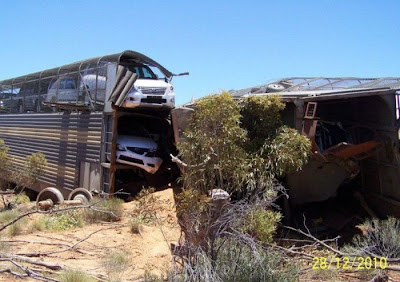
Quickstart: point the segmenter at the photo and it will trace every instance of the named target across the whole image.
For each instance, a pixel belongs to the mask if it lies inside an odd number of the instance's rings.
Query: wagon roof
[[[117,63],[126,62],[136,62],[148,64],[156,67],[160,69],[166,77],[170,78],[173,74],[168,70],[164,67],[152,59],[140,53],[133,51],[127,50],[120,53],[112,54],[83,60],[73,63],[65,65],[50,69],[44,70],[40,72],[33,73],[18,77],[0,81],[0,85],[9,85],[28,81],[32,81],[46,77],[50,77],[65,73],[80,71],[84,69],[88,66],[98,66],[105,62]]]
[[[400,90],[400,77],[367,78],[345,77],[291,77],[278,80],[265,84],[238,90],[230,90],[231,95],[236,98],[242,98],[253,95],[265,95],[278,94],[284,99],[290,100],[293,99],[300,99],[311,100],[326,99],[334,97],[342,97],[359,96],[371,94],[371,95],[393,93]]]

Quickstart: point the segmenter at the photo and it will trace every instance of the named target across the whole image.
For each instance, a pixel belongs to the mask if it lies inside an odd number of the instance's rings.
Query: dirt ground
[[[174,196],[172,188],[151,194],[156,198],[154,206],[158,218],[149,225],[141,225],[140,234],[133,234],[130,230],[130,222],[133,212],[139,203],[135,201],[123,204],[124,211],[121,221],[112,223],[104,222],[96,224],[88,224],[80,228],[61,232],[47,231],[24,232],[20,235],[9,237],[1,237],[0,242],[12,241],[11,246],[11,252],[17,255],[28,257],[33,260],[60,266],[64,269],[80,270],[90,275],[99,281],[109,281],[116,278],[120,281],[143,281],[144,273],[151,273],[157,275],[164,275],[171,264],[172,258],[169,244],[178,242],[181,232],[176,216]],[[295,256],[291,258],[294,264],[298,265],[301,270],[299,281],[369,281],[378,273],[375,271],[343,271],[333,268],[326,270],[312,270],[312,261]],[[124,256],[128,259],[128,265],[115,273],[104,265],[105,258],[118,251],[125,252]],[[59,279],[58,274],[63,272],[23,263],[46,276]],[[387,271],[389,281],[400,281],[400,272],[394,271]],[[22,281],[9,274],[0,273],[0,281]],[[316,250],[309,252],[317,256],[330,257],[334,254],[326,251]],[[34,221],[37,215],[31,215],[25,223],[26,227]],[[4,269],[9,262],[0,262],[0,269]],[[24,281],[39,281],[27,277]]]
[[[12,253],[27,256],[37,253],[32,259],[57,264],[66,269],[79,269],[101,280],[108,280],[109,274],[103,263],[104,259],[111,253],[119,250],[125,251],[130,261],[130,265],[126,269],[120,270],[118,275],[121,281],[138,281],[146,271],[155,274],[160,274],[169,267],[171,260],[170,243],[177,243],[180,236],[180,230],[176,217],[174,197],[172,188],[152,194],[157,197],[158,213],[156,222],[149,226],[141,225],[140,234],[133,234],[130,230],[130,216],[137,202],[124,203],[124,215],[121,221],[113,223],[105,223],[87,225],[81,228],[60,232],[42,231],[19,235],[12,238]],[[0,281],[13,281],[12,277],[8,274],[0,274]],[[54,253],[39,257],[38,253],[48,253],[53,251]],[[30,216],[29,220],[34,220],[34,216]],[[2,240],[11,239],[3,236]]]

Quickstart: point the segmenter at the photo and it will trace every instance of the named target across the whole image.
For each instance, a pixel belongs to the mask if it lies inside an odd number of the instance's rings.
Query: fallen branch
[[[0,243],[28,243],[35,244],[48,245],[65,246],[70,247],[70,245],[68,244],[62,243],[58,243],[44,242],[40,241],[22,240],[0,240]]]
[[[51,281],[58,282],[59,280],[44,276],[44,275],[38,273],[27,267],[25,267],[18,263],[13,260],[10,260],[11,263],[26,273],[28,277],[29,276],[35,278],[39,280],[46,281]]]
[[[60,253],[68,251],[73,249],[79,244],[85,241],[95,234],[101,231],[110,229],[114,229],[116,227],[110,227],[106,228],[102,228],[89,234],[89,235],[75,243],[71,245],[67,245],[67,248],[66,248],[62,250],[53,251],[43,252],[25,253],[21,253],[17,255],[21,255],[29,257],[35,257],[46,256]]]
[[[10,274],[15,276],[19,278],[24,278],[28,276],[27,274],[23,274],[12,271],[12,269],[11,268],[8,268],[0,270],[0,273],[10,273]]]
[[[334,248],[327,244],[323,241],[318,239],[309,233],[307,233],[299,229],[294,228],[289,226],[281,226],[283,227],[290,230],[297,232],[311,239],[321,245],[322,245],[333,252],[341,256],[349,255],[350,254],[346,254]]]
[[[39,260],[35,260],[28,257],[18,255],[6,254],[0,254],[0,261],[4,261],[17,260],[27,263],[31,264],[36,265],[42,266],[48,268],[52,270],[60,270],[64,269],[64,267],[58,264],[55,264],[47,263],[43,261]]]
[[[19,273],[11,270],[11,268],[7,268],[2,270],[0,270],[0,273],[5,273],[7,272],[19,278],[31,277],[39,280],[46,281],[50,281],[59,282],[59,280],[49,277],[48,277],[36,272],[37,271],[29,268],[30,267],[25,267],[22,265],[16,262],[14,259],[10,258],[0,258],[0,261],[7,261],[9,262],[26,274]]]
[[[331,241],[337,239],[337,238],[326,240],[320,240],[315,237],[314,236],[299,229],[294,228],[289,226],[282,226],[285,228],[299,233],[311,239],[317,243],[323,246],[342,257],[344,256],[351,257],[359,257],[359,255],[350,253],[345,253],[338,250],[334,248],[327,244],[326,243],[327,241]],[[389,270],[400,271],[400,267],[396,266],[387,266],[388,271]],[[399,262],[400,258],[386,258],[387,262]],[[383,256],[379,256],[372,253],[368,254],[373,258],[380,258]]]

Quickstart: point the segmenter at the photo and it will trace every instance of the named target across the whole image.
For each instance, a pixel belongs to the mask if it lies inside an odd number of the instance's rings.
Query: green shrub
[[[344,251],[359,256],[368,256],[375,255],[379,257],[394,258],[400,258],[400,219],[390,217],[386,220],[377,220],[379,219],[368,220],[360,226],[364,233],[363,235],[356,235],[353,239],[351,244],[345,246]]]
[[[295,265],[286,261],[284,257],[278,252],[271,250],[263,250],[259,249],[258,253],[248,247],[239,246],[233,242],[230,244],[226,244],[227,247],[222,250],[215,269],[223,281],[297,281],[298,274],[298,270]]]
[[[31,232],[36,231],[41,231],[46,229],[46,220],[45,216],[41,215],[34,220],[30,227],[30,230]]]
[[[196,253],[193,262],[189,261],[184,265],[182,271],[173,274],[171,281],[219,281],[223,282],[227,281],[248,281],[252,282],[267,281],[298,281],[299,271],[295,265],[286,260],[283,255],[275,251],[269,249],[265,250],[255,246],[250,246],[230,239],[220,250],[217,260],[213,261],[202,251]]]
[[[15,196],[14,200],[13,201],[14,203],[19,204],[28,203],[30,202],[30,198],[24,193],[26,192],[23,192]]]
[[[11,236],[15,236],[21,234],[23,230],[23,223],[22,221],[18,221],[11,225],[7,228],[8,230],[8,234]]]
[[[86,222],[93,223],[101,221],[113,222],[114,221],[119,221],[123,213],[123,200],[115,197],[105,200],[94,199],[93,201],[99,202],[93,206],[93,209],[85,209],[84,216]]]
[[[43,174],[44,170],[44,169],[47,165],[47,162],[46,157],[43,153],[39,152],[27,156],[25,163],[25,172],[31,183],[35,183],[39,177]]]
[[[0,224],[5,224],[13,220],[17,217],[19,216],[19,212],[16,210],[6,210],[1,212],[0,213]]]
[[[61,282],[95,282],[96,280],[91,277],[84,272],[79,270],[66,270],[68,271],[64,271],[59,277],[59,278]]]
[[[277,129],[282,126],[281,111],[285,108],[285,104],[281,100],[279,96],[275,95],[271,95],[269,96],[251,96],[243,100],[241,104],[241,126],[247,131],[248,139],[245,145],[248,150],[252,152],[256,152],[264,145],[265,141],[274,139],[277,133]]]
[[[241,189],[244,179],[247,174],[245,161],[246,157],[246,153],[243,149],[243,145],[246,138],[246,131],[240,127],[240,107],[228,92],[222,92],[222,93],[206,97],[197,101],[194,106],[195,111],[189,119],[188,128],[184,131],[185,139],[177,145],[183,160],[188,164],[182,177],[185,188],[194,188],[205,194],[210,190],[216,188],[224,189],[230,193]]]
[[[19,216],[21,214],[16,210],[5,210],[7,211],[0,212],[0,224],[6,224],[10,222]],[[27,220],[23,218],[18,221],[7,227],[7,231],[10,236],[13,236],[21,234],[23,230],[23,226],[26,221]]]
[[[204,194],[200,191],[195,189],[190,188],[186,188],[188,189],[185,189],[180,193],[175,196],[176,198],[177,214],[179,218],[185,214],[189,214],[194,211],[203,212],[206,210],[207,206],[206,205],[208,201],[209,203],[209,198]]]
[[[149,188],[147,189],[143,188],[139,193],[137,197],[136,198],[138,204],[137,206],[133,212],[134,216],[139,219],[142,223],[146,224],[150,224],[151,223],[155,220],[157,216],[157,212],[159,208],[157,204],[157,202],[158,198],[154,195],[155,189],[153,188]]]
[[[283,257],[271,250],[267,253],[259,246],[260,242],[271,243],[276,229],[277,222],[281,219],[281,214],[271,211],[271,205],[279,190],[279,178],[290,172],[300,169],[308,160],[311,147],[310,140],[293,129],[283,126],[281,112],[285,106],[278,96],[259,97],[251,97],[238,104],[228,92],[198,100],[194,105],[194,111],[189,120],[183,141],[178,144],[180,155],[186,164],[182,177],[184,190],[177,198],[177,211],[184,237],[185,252],[178,255],[183,262],[183,272],[178,276],[186,281],[288,281],[297,279],[293,268],[285,263]],[[238,198],[235,202],[226,202],[222,201],[210,202],[206,198],[211,189],[221,189]]]
[[[262,155],[268,162],[266,167],[274,173],[275,175],[280,176],[300,170],[308,161],[311,153],[311,142],[307,137],[298,133],[295,129],[284,126],[277,131],[277,134],[273,140],[263,145],[263,150]]]
[[[121,278],[124,272],[131,266],[130,259],[130,254],[124,251],[115,251],[105,255],[102,262],[102,266],[103,266],[108,276],[110,282],[111,281],[121,281]]]
[[[47,215],[44,219],[45,223],[45,228],[54,231],[62,231],[71,229],[79,227],[82,227],[84,224],[83,215],[81,210],[68,210],[66,211]]]
[[[8,169],[9,167],[9,163],[8,150],[9,150],[8,146],[5,145],[5,143],[3,139],[0,139],[0,170]]]
[[[243,227],[243,231],[252,235],[259,241],[264,243],[268,243],[272,242],[276,229],[277,224],[281,219],[281,214],[277,212],[270,210],[265,210],[261,208],[257,207],[250,210],[246,217],[246,219]]]

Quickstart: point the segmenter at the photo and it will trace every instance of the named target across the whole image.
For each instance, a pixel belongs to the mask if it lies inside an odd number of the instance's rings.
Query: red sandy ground
[[[146,270],[150,270],[153,274],[161,274],[169,267],[171,260],[170,244],[178,241],[181,232],[176,217],[174,197],[172,189],[153,193],[157,198],[159,220],[151,226],[142,226],[139,234],[131,234],[129,224],[130,216],[137,202],[124,203],[124,216],[120,222],[110,223],[91,224],[78,229],[61,232],[44,231],[18,235],[11,239],[29,241],[29,243],[16,242],[12,244],[12,253],[18,254],[64,250],[66,246],[38,244],[34,242],[59,243],[65,243],[71,245],[96,232],[86,240],[70,250],[43,257],[32,258],[47,262],[59,264],[68,269],[79,269],[102,280],[107,280],[107,272],[102,265],[103,258],[110,252],[121,250],[128,252],[130,258],[131,266],[121,273],[121,281],[135,281],[143,277]],[[0,274],[0,281],[15,281],[12,277],[7,274]]]
[[[57,251],[62,251],[51,255],[32,258],[50,263],[56,263],[67,269],[81,270],[103,281],[108,281],[108,274],[102,263],[103,259],[110,253],[118,250],[125,251],[129,254],[130,266],[120,274],[120,281],[137,281],[142,278],[146,270],[158,275],[165,273],[171,263],[170,244],[178,242],[181,232],[180,228],[177,222],[174,197],[172,189],[153,193],[157,197],[156,208],[159,220],[150,226],[142,225],[140,234],[132,234],[130,230],[129,219],[138,202],[124,203],[124,215],[119,223],[105,223],[87,225],[81,228],[62,232],[43,231],[19,235],[9,239],[16,241],[21,240],[28,242],[16,242],[12,244],[12,253],[22,255],[27,253]],[[374,276],[372,273],[348,272],[333,270],[316,271],[312,269],[312,263],[295,257],[292,262],[301,265],[302,272],[299,281],[368,281]],[[72,245],[84,239],[90,237],[70,250],[64,251],[69,247],[61,245],[46,245],[36,243],[41,242]],[[388,271],[389,281],[400,281],[400,272]],[[7,274],[0,274],[0,281],[21,281]],[[28,221],[33,221],[36,216],[32,216]],[[320,251],[316,251],[315,255],[321,256]],[[37,281],[33,279],[25,279],[24,281]],[[329,256],[329,253],[324,252],[323,256]],[[0,263],[0,269],[5,268]]]

